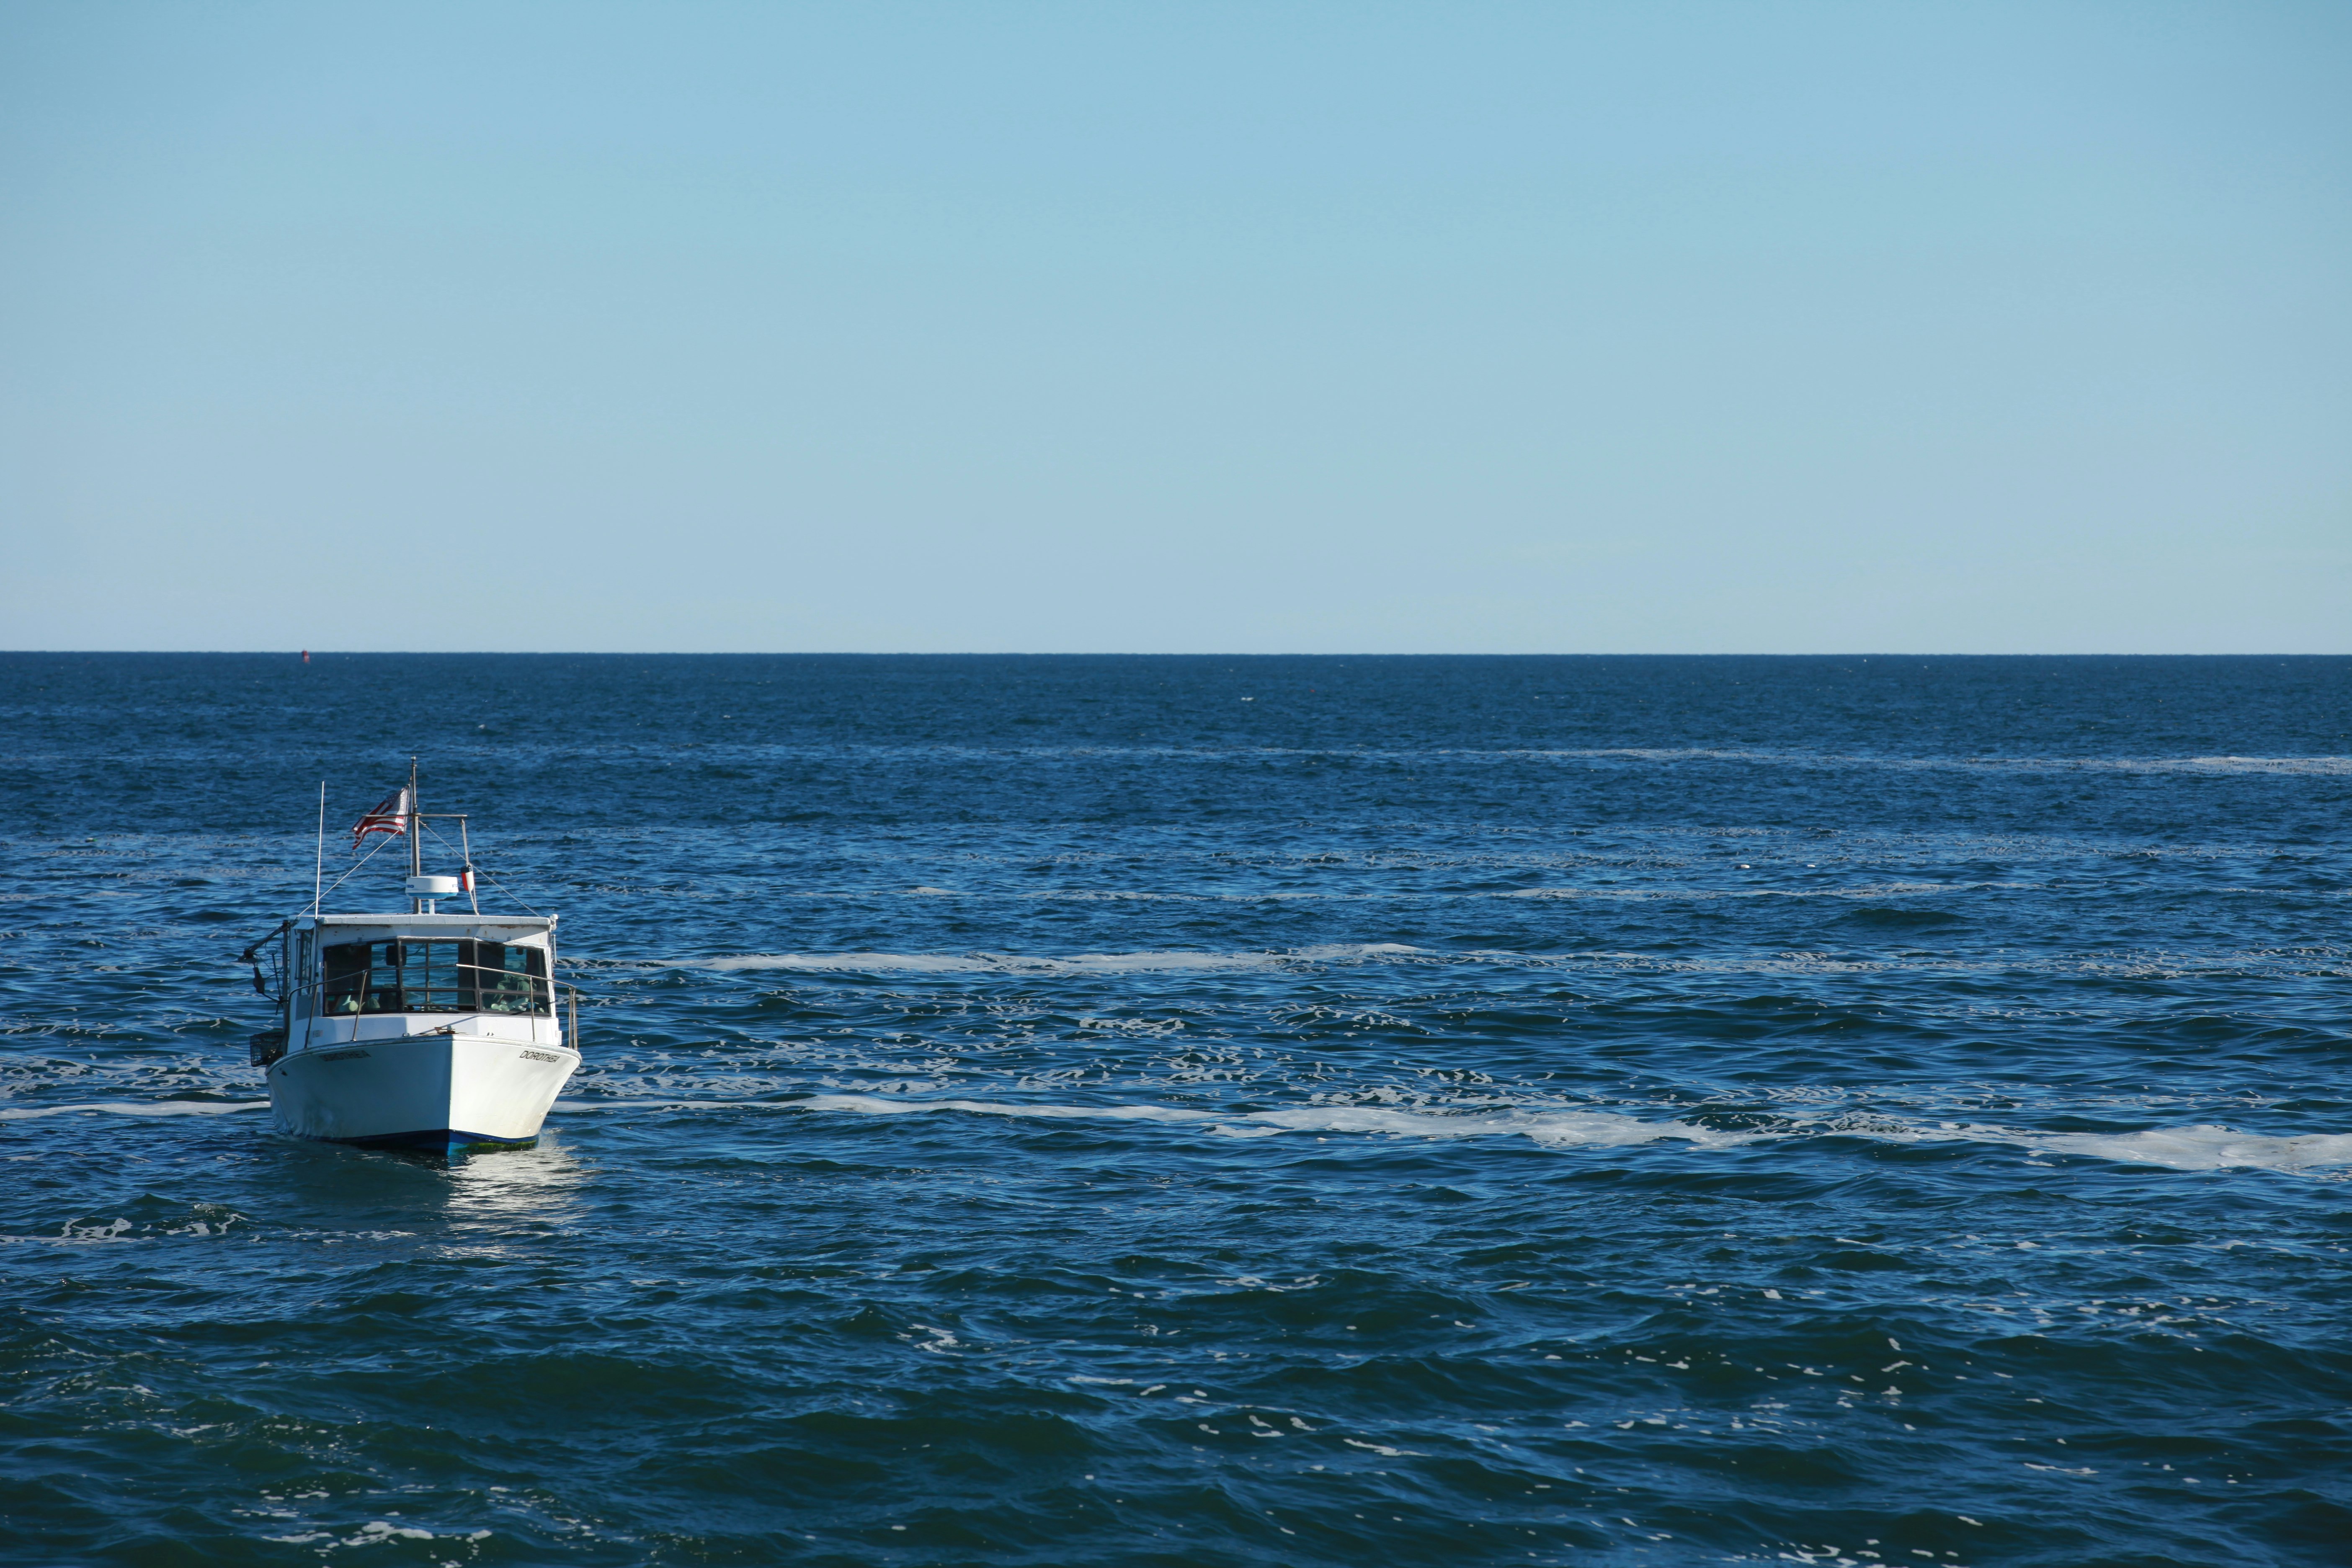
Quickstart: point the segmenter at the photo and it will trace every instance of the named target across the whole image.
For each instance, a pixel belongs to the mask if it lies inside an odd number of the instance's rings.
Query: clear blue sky
[[[1419,5],[15,4],[0,8],[0,647],[61,648],[1232,651],[2352,651],[2352,5],[2231,3]]]

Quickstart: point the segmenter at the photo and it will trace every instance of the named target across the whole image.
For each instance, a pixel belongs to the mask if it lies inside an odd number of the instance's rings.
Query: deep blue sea
[[[1923,658],[14,656],[0,656],[0,1547],[10,1564],[2051,1564],[2352,1563],[2352,659]],[[318,784],[328,786],[328,879],[350,868],[350,824],[403,778],[415,752],[428,810],[464,811],[497,906],[556,910],[586,1059],[536,1150],[444,1162],[294,1142],[271,1132],[245,1038],[268,1020],[235,955],[310,900]],[[346,881],[330,909],[398,909],[396,851]]]

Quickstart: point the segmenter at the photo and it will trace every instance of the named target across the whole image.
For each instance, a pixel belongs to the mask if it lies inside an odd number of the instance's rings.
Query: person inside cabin
[[[363,1000],[369,975],[369,942],[350,942],[328,946],[323,951],[325,1011],[336,1014],[352,1014],[363,1011]]]

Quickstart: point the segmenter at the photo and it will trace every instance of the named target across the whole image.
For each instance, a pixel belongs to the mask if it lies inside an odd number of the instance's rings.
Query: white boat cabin
[[[467,1036],[535,1045],[565,1045],[553,971],[555,918],[421,913],[306,914],[291,920],[284,934],[284,1054],[430,1034],[457,1026]]]

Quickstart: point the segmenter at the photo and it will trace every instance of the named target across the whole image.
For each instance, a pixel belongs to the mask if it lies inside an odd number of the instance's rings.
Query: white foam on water
[[[1423,954],[1425,950],[1407,944],[1388,942],[1324,944],[1299,949],[1287,956],[1297,960],[1314,962],[1333,962]]]
[[[1423,950],[1398,943],[1339,943],[1307,947],[1287,952],[1226,953],[1164,951],[1046,956],[1002,953],[940,954],[870,952],[745,954],[699,961],[684,966],[727,972],[766,970],[860,973],[994,973],[1023,975],[1080,975],[1192,971],[1263,970],[1295,963],[1350,962],[1418,953]]]
[[[1852,1137],[1895,1143],[1979,1142],[2186,1171],[2264,1169],[2291,1173],[2352,1163],[2352,1134],[2256,1135],[2210,1124],[2104,1134],[2047,1132],[1985,1124],[1799,1126],[1768,1131],[1722,1131],[1675,1119],[1653,1120],[1599,1110],[1507,1108],[1456,1111],[1355,1105],[1319,1105],[1266,1110],[1228,1112],[1148,1104],[1083,1105],[846,1093],[780,1100],[559,1099],[551,1110],[559,1113],[592,1113],[610,1110],[777,1110],[886,1116],[950,1112],[1029,1120],[1145,1122],[1192,1126],[1213,1135],[1254,1140],[1286,1132],[1438,1139],[1522,1137],[1548,1149],[1621,1148],[1664,1142],[1712,1150],[1821,1137]]]
[[[1009,896],[1030,900],[1087,901],[1147,901],[1196,902],[1213,901],[1202,895],[1128,889],[1078,889],[1017,892]]]
[[[1186,745],[1049,745],[994,747],[924,744],[859,746],[860,754],[876,759],[918,759],[928,763],[959,760],[998,762],[1007,758],[1200,760],[1309,758],[1360,762],[1419,763],[1437,759],[1473,763],[1606,761],[1643,763],[1721,762],[1777,766],[1921,771],[2032,772],[2094,770],[2136,773],[2249,773],[2326,776],[2352,775],[2352,756],[2327,754],[2275,756],[2210,755],[2168,756],[1870,753],[1760,747],[1317,747]],[[797,758],[832,760],[838,754],[834,747],[779,744],[754,747],[758,760]]]
[[[1238,1120],[1206,1111],[1150,1105],[1093,1106],[1000,1102],[963,1100],[932,1100],[856,1094],[831,1094],[773,1103],[778,1109],[835,1111],[877,1115],[911,1114],[939,1110],[954,1110],[967,1113],[1048,1120],[1101,1120],[1198,1123]]]
[[[1063,973],[1122,973],[1168,971],[1256,969],[1269,967],[1277,961],[1275,955],[1204,953],[1176,952],[1149,952],[1110,954],[1082,954],[1053,959],[1021,958],[1008,961],[1008,965],[1034,972]]]
[[[2332,756],[2280,757],[2212,756],[2122,762],[2112,765],[2137,770],[2162,771],[2278,773],[2309,776],[2340,776],[2352,773],[2352,757]]]
[[[1674,1120],[1650,1121],[1609,1112],[1519,1110],[1454,1113],[1431,1112],[1362,1106],[1323,1107],[1251,1113],[1248,1122],[1286,1131],[1385,1134],[1430,1138],[1525,1137],[1546,1147],[1621,1147],[1675,1140],[1704,1148],[1727,1148],[1757,1141],[1757,1133],[1720,1131]]]
[[[2352,1163],[2352,1134],[2320,1133],[2280,1136],[2244,1133],[2215,1123],[2111,1133],[2050,1132],[1981,1123],[1888,1124],[1883,1121],[1870,1126],[1837,1125],[1799,1126],[1769,1137],[1839,1136],[1896,1143],[1970,1142],[1999,1144],[2037,1153],[2075,1154],[2130,1164],[2157,1165],[2176,1170],[2267,1169],[2289,1173]]]
[[[724,972],[771,970],[884,973],[905,972],[933,973],[964,973],[987,971],[1000,966],[981,959],[931,954],[902,954],[874,952],[852,952],[833,954],[782,953],[777,954],[747,954],[704,961],[683,967],[698,967]]]
[[[1045,978],[1160,973],[1277,973],[1315,965],[1392,963],[1417,964],[1599,967],[1624,973],[1737,974],[1926,973],[2131,975],[2148,978],[2182,978],[2219,972],[2238,975],[2261,967],[2300,974],[2346,974],[2338,948],[2225,950],[2116,954],[1885,959],[1801,952],[1717,957],[1606,950],[1540,952],[1496,950],[1442,952],[1393,942],[1316,944],[1285,952],[1223,952],[1165,951],[1046,956],[1002,953],[785,952],[737,954],[700,960],[600,962],[599,973],[692,968],[726,972],[775,971],[877,974],[965,974]],[[1463,896],[1482,898],[1769,899],[1828,900],[1832,905],[1894,900],[1916,893],[2010,886],[2000,882],[1953,885],[1902,884],[1815,889],[1747,889],[1599,890],[1539,889]]]
[[[1417,1451],[1406,1450],[1394,1447],[1360,1441],[1350,1438],[1342,1438],[1343,1442],[1349,1446],[1367,1450],[1383,1457],[1396,1458],[1408,1457],[1429,1457]]]
[[[1913,881],[1822,888],[1790,887],[1727,888],[1686,886],[1643,888],[1607,887],[1540,887],[1468,896],[1512,899],[1569,899],[1645,901],[1684,900],[1692,901],[1751,899],[1881,900],[1995,889],[2009,890],[2032,888],[2032,884],[1976,881],[1937,883]],[[1792,868],[1785,863],[1766,866],[1771,874],[1783,874]]]
[[[1442,1139],[1521,1137],[1547,1148],[1620,1148],[1673,1141],[1693,1148],[1719,1149],[1820,1136],[1854,1137],[1895,1143],[1980,1142],[2183,1171],[2263,1169],[2290,1173],[2352,1164],[2352,1133],[2252,1134],[2212,1123],[2111,1133],[2048,1132],[1980,1123],[1797,1127],[1783,1131],[1721,1131],[1675,1119],[1652,1121],[1607,1111],[1514,1108],[1451,1111],[1357,1105],[1318,1105],[1266,1110],[1225,1112],[1152,1104],[1073,1105],[850,1093],[778,1100],[695,1099],[562,1099],[551,1110],[561,1114],[628,1110],[781,1110],[887,1116],[950,1112],[1043,1121],[1100,1121],[1190,1125],[1217,1135],[1252,1140],[1292,1132]],[[78,1113],[152,1118],[223,1115],[267,1110],[268,1101],[162,1101],[0,1107],[0,1122]]]
[[[1594,748],[1512,752],[1437,752],[1437,755],[1498,759],[1522,756],[1562,760],[1625,760],[1645,762],[1721,761],[1795,766],[1877,768],[1900,771],[1958,770],[2011,773],[2092,770],[2120,773],[2256,773],[2328,777],[2352,774],[2352,757],[2327,755],[2272,757],[2227,755],[2186,757],[1912,756],[1712,748]]]
[[[2183,1171],[2252,1168],[2287,1172],[2352,1163],[2352,1134],[2313,1134],[2273,1136],[2243,1133],[2213,1123],[2110,1134],[2018,1132],[1999,1129],[1976,1130],[1987,1141],[2011,1142],[2040,1152],[2081,1154],[2127,1163],[2153,1164]]]
[[[190,1101],[102,1102],[42,1107],[0,1107],[0,1121],[31,1120],[75,1112],[86,1112],[142,1117],[163,1117],[194,1115],[217,1115],[268,1109],[268,1100],[234,1102]]]
[[[1706,1148],[1727,1147],[1757,1141],[1767,1134],[1720,1131],[1675,1121],[1649,1121],[1608,1112],[1513,1110],[1454,1113],[1358,1106],[1317,1106],[1272,1110],[1223,1112],[1148,1104],[1080,1105],[930,1099],[866,1094],[822,1094],[793,1100],[732,1103],[777,1109],[888,1116],[949,1111],[1031,1120],[1138,1121],[1192,1125],[1225,1136],[1259,1139],[1288,1131],[1454,1139],[1522,1136],[1547,1147],[1622,1147],[1674,1140]],[[556,1112],[582,1112],[611,1109],[723,1108],[730,1102],[700,1100],[558,1100]]]

